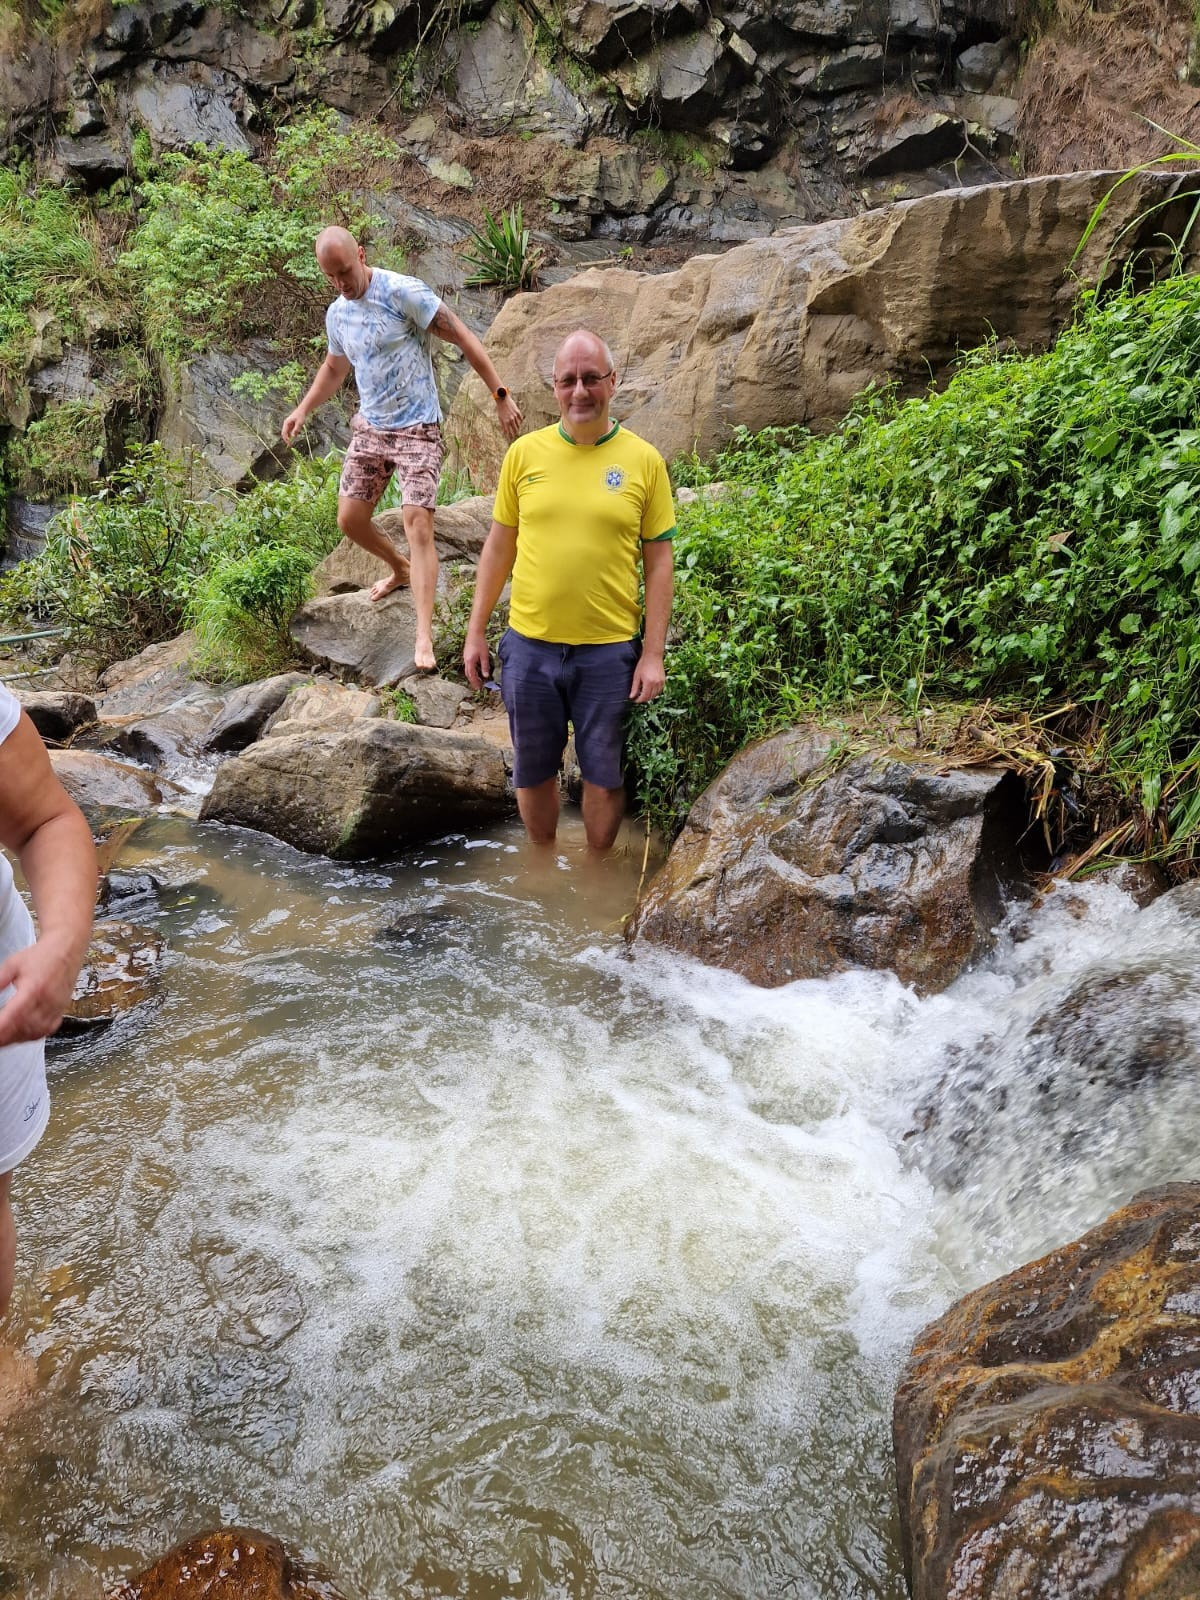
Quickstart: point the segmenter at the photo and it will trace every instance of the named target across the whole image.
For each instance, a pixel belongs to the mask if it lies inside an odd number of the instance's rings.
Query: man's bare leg
[[[431,670],[436,666],[432,638],[432,625],[438,570],[438,559],[434,542],[434,513],[432,508],[406,505],[402,508],[405,531],[409,546],[410,580],[416,617],[415,663],[420,670]]]
[[[375,583],[369,592],[370,599],[376,601],[409,582],[409,561],[379,529],[372,519],[374,506],[366,502],[341,496],[338,501],[338,527],[343,536],[375,556],[391,569],[391,574]]]
[[[11,1172],[0,1175],[0,1317],[4,1314],[12,1294],[15,1271],[16,1242],[15,1227],[10,1200]]]
[[[520,816],[530,840],[534,845],[545,848],[553,845],[555,841],[559,809],[559,781],[557,775],[536,786],[516,788],[516,794]]]
[[[582,786],[582,808],[587,844],[590,851],[601,854],[610,850],[616,839],[625,810],[625,788],[607,789],[584,780]]]

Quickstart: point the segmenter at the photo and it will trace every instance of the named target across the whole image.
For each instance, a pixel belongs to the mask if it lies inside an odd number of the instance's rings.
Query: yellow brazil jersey
[[[563,644],[615,643],[633,638],[641,625],[639,589],[642,543],[671,537],[676,520],[666,466],[656,449],[616,423],[595,445],[576,445],[557,423],[515,440],[503,461],[493,512],[496,522],[517,529],[516,557],[512,575],[510,623],[517,632],[534,639]]]

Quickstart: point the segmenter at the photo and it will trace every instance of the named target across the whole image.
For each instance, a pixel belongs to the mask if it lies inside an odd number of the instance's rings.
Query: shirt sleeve
[[[326,325],[326,335],[329,352],[336,357],[345,358],[345,350],[341,343],[337,330],[337,321],[335,315],[336,301],[327,308],[325,321]]]
[[[676,518],[668,471],[662,457],[655,451],[647,477],[647,496],[642,521],[641,536],[643,543],[672,538],[676,528]]]
[[[407,318],[422,332],[426,331],[441,306],[441,297],[420,279],[406,277],[388,284],[387,304],[392,311]]]
[[[6,686],[0,684],[0,744],[16,729],[22,711],[19,701]]]
[[[516,488],[518,476],[517,467],[518,448],[516,444],[509,446],[502,464],[493,509],[493,520],[509,527],[517,527],[519,520],[519,504]]]

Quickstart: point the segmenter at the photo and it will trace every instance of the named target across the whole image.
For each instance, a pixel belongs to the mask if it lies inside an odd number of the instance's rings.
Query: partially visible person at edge
[[[476,689],[490,677],[491,663],[484,630],[511,573],[510,626],[498,644],[502,691],[514,747],[514,780],[520,813],[530,839],[543,847],[554,842],[559,810],[558,775],[570,721],[583,782],[583,814],[588,847],[599,854],[614,843],[625,807],[622,759],[624,723],[630,705],[655,699],[664,686],[664,649],[672,601],[674,508],[666,465],[656,449],[611,418],[610,406],[618,382],[610,349],[596,334],[580,329],[565,339],[554,360],[553,384],[561,421],[516,440],[505,455],[495,499],[493,522],[481,556],[464,653],[465,674]],[[645,597],[644,623],[638,598],[641,575]]]
[[[0,684],[0,844],[15,854],[30,888],[37,917],[37,937],[6,857],[0,857],[0,1198],[0,1316],[6,1310],[14,1285],[16,1238],[10,1195],[12,1171],[34,1148],[45,1129],[50,1109],[44,1066],[44,1037],[57,1029],[70,999],[89,942],[96,889],[96,858],[88,823],[56,778],[39,735],[11,692]]]
[[[479,340],[422,280],[367,265],[365,250],[343,227],[328,227],[317,238],[314,251],[322,271],[339,296],[326,311],[327,354],[306,395],[282,423],[281,436],[290,445],[309,415],[334,395],[353,369],[360,400],[339,484],[338,523],[339,531],[392,569],[369,590],[375,601],[410,582],[416,617],[415,664],[420,669],[433,669],[432,623],[438,567],[432,524],[444,448],[440,424],[442,416],[432,364],[431,333],[458,347],[493,395],[500,427],[509,442],[518,435],[523,417]],[[371,518],[395,470],[402,485],[402,515],[410,554],[407,560]]]

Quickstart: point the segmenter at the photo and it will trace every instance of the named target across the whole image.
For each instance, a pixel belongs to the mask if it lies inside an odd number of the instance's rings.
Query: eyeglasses
[[[565,390],[573,390],[579,383],[590,389],[596,388],[612,375],[612,369],[604,373],[583,373],[552,378],[554,387]]]

